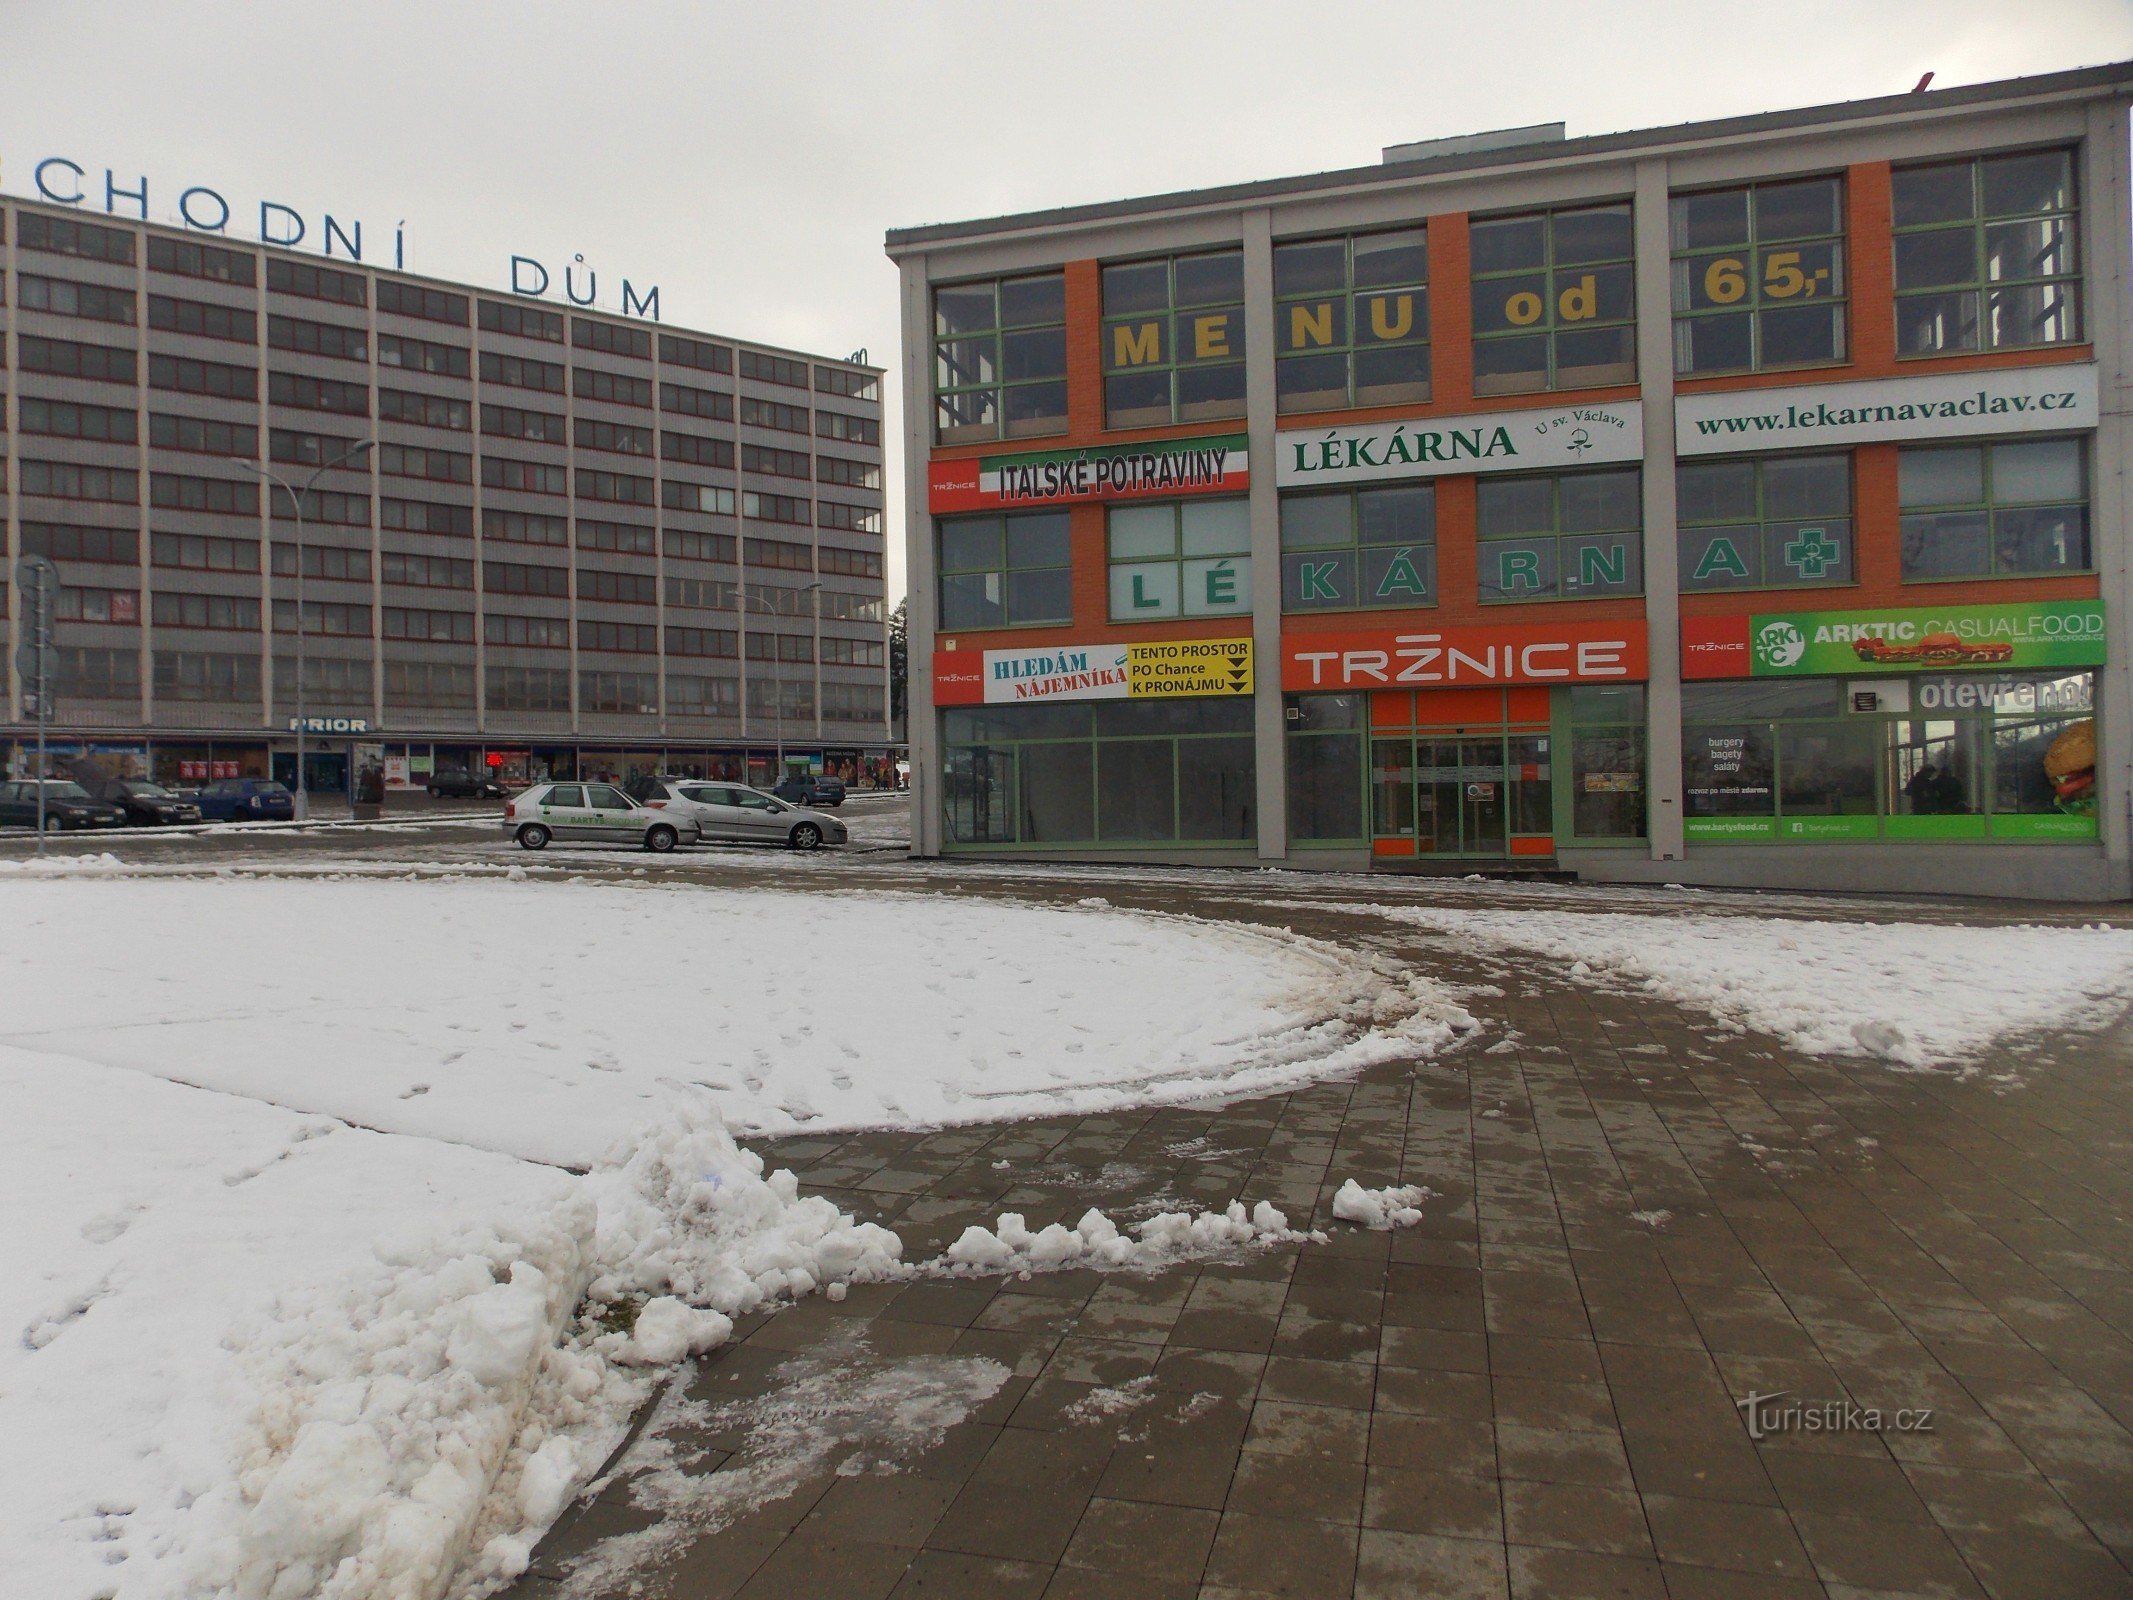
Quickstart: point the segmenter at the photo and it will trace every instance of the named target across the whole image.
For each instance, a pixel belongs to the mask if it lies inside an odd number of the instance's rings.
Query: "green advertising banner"
[[[1683,618],[1683,674],[1693,679],[1751,676],[1838,675],[1974,668],[2053,668],[2095,666],[2105,661],[2105,607],[2101,599],[1961,606]]]

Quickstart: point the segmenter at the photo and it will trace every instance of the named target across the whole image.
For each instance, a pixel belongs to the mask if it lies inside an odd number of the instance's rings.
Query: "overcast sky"
[[[0,0],[0,189],[28,195],[36,161],[64,155],[92,172],[149,179],[151,216],[171,215],[182,188],[203,183],[231,200],[240,232],[255,234],[260,199],[363,222],[369,261],[404,219],[409,269],[502,289],[515,252],[560,269],[581,254],[611,308],[623,279],[659,288],[664,322],[896,366],[896,275],[880,249],[885,228],[1364,164],[1389,143],[1563,119],[1571,137],[1905,91],[1930,69],[1941,87],[2133,57],[2133,4],[2120,0],[1794,0],[1767,6],[1545,0],[1382,3],[1132,0],[1128,3],[638,4],[393,0],[241,4],[183,0]],[[890,538],[891,595],[901,592],[901,539]],[[900,481],[892,452],[890,529],[900,527]]]

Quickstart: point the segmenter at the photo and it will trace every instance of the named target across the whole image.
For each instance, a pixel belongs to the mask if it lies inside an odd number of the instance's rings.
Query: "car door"
[[[567,840],[584,838],[590,831],[590,815],[587,809],[583,785],[574,783],[560,783],[551,786],[537,807],[539,821],[548,828],[554,837]]]
[[[742,788],[734,791],[736,797],[740,836],[753,841],[776,840],[782,842],[786,835],[786,812],[777,801],[770,796],[751,789]]]
[[[703,839],[730,840],[738,836],[738,815],[732,803],[730,789],[712,784],[689,783],[668,786],[668,794],[679,797],[680,805],[697,822]]]
[[[648,820],[639,806],[619,787],[608,784],[589,784],[584,786],[587,809],[587,835],[605,840],[635,843],[641,842]]]
[[[34,810],[23,803],[24,785],[11,782],[0,785],[0,824],[34,826]]]

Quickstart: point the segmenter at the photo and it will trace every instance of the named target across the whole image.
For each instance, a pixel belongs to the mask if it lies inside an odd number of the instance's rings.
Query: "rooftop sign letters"
[[[1249,482],[1247,435],[1154,441],[1132,445],[934,461],[931,465],[929,508],[934,513],[1020,508],[1097,501],[1244,492]]]
[[[1782,449],[1832,448],[1873,442],[2096,428],[2099,408],[2097,374],[2093,364],[2009,368],[1920,377],[1740,391],[1706,391],[1680,395],[1676,402],[1676,449],[1682,456]]]
[[[1421,686],[1549,685],[1570,682],[1644,681],[1648,675],[1648,634],[1642,618],[1618,621],[1520,625],[1458,626],[1432,630],[1380,628],[1291,634],[1283,638],[1282,686],[1285,691],[1388,689]]]
[[[1401,478],[1551,468],[1639,460],[1643,453],[1641,403],[1622,402],[1530,411],[1489,413],[1453,418],[1426,418],[1279,433],[1276,448],[1276,484],[1285,489]]]
[[[1250,638],[1141,641],[1120,644],[1062,645],[1034,649],[974,651],[936,651],[934,658],[935,702],[941,706],[1249,694],[1253,692],[1253,646]]]
[[[2105,661],[2104,604],[2100,599],[1842,612],[1703,616],[1682,618],[1682,676],[1697,679],[1932,671],[1972,668],[2040,668],[2094,666]]]

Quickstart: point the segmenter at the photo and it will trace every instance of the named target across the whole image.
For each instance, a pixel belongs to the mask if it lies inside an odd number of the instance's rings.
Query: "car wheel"
[[[644,841],[644,848],[655,853],[665,853],[673,850],[678,840],[678,833],[673,827],[660,823],[648,829]]]
[[[527,824],[519,829],[514,837],[523,849],[536,851],[545,848],[551,837],[550,830],[539,824]]]
[[[791,847],[798,851],[810,852],[818,849],[822,841],[822,830],[816,824],[804,822],[793,828],[789,837]]]
[[[442,797],[442,791],[437,785],[432,784],[427,787],[427,793],[430,797],[435,798]]]

